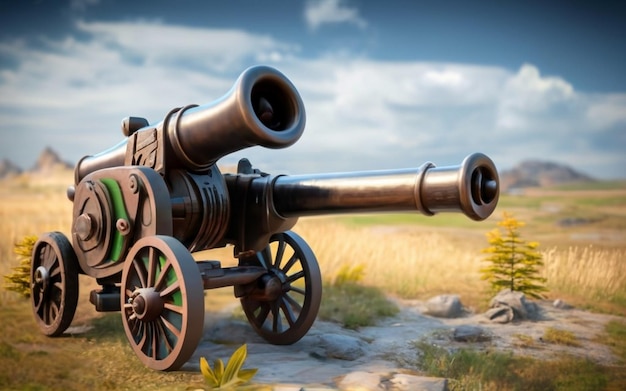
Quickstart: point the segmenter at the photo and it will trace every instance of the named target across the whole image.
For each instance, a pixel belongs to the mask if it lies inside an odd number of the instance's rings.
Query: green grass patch
[[[612,320],[605,327],[605,333],[599,338],[599,342],[610,347],[613,351],[622,361],[622,363],[626,363],[626,322],[622,321]]]
[[[449,390],[582,390],[601,390],[614,385],[606,369],[588,360],[569,357],[563,357],[557,360],[545,361],[515,356],[511,353],[506,353],[494,351],[476,351],[463,349],[452,352],[440,347],[422,341],[415,344],[421,353],[421,359],[417,366],[429,376],[444,377],[449,379]]]
[[[604,180],[602,181],[580,182],[571,183],[550,187],[551,190],[576,191],[585,190],[583,191],[604,190],[617,190],[626,189],[626,181],[622,180]]]
[[[378,320],[385,317],[393,316],[398,313],[399,309],[396,305],[388,300],[383,292],[378,288],[359,285],[355,283],[345,283],[341,284],[329,284],[324,287],[324,297],[322,301],[318,315],[321,319],[341,323],[345,328],[352,329],[375,325]]]
[[[572,332],[565,330],[550,327],[546,329],[542,338],[544,342],[556,344],[560,345],[573,346],[581,346],[581,345],[578,339]]]

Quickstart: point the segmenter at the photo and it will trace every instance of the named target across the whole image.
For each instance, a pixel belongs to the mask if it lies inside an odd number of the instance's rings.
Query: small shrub
[[[353,329],[374,325],[380,318],[392,316],[398,313],[399,309],[395,304],[389,301],[385,295],[380,289],[373,287],[363,286],[353,283],[345,283],[340,285],[335,284],[324,287],[324,299],[321,304],[319,315],[321,319],[333,321],[340,323],[344,328]]]
[[[30,285],[31,261],[31,256],[34,246],[38,239],[36,236],[27,236],[14,245],[14,252],[17,256],[19,262],[18,266],[12,268],[13,272],[10,274],[3,276],[5,280],[5,288],[10,291],[14,291],[24,297],[29,299],[31,290]]]
[[[211,390],[224,390],[233,389],[250,381],[256,374],[259,369],[241,369],[247,356],[247,346],[244,344],[234,352],[228,361],[226,367],[220,358],[215,360],[213,370],[209,365],[205,357],[200,357],[200,369],[206,383]]]
[[[496,229],[487,233],[489,247],[482,251],[487,254],[486,260],[490,264],[481,270],[483,280],[487,280],[491,286],[491,290],[496,293],[504,289],[522,292],[530,297],[543,298],[541,293],[547,291],[544,285],[547,280],[539,275],[539,268],[543,265],[542,256],[537,250],[539,243],[535,242],[527,242],[521,239],[519,228],[525,224],[514,218],[511,214],[504,212],[502,221],[498,222],[500,229]]]
[[[345,284],[356,284],[360,283],[363,279],[365,274],[365,266],[362,264],[354,265],[344,264],[338,271],[334,281],[334,284],[338,286]]]

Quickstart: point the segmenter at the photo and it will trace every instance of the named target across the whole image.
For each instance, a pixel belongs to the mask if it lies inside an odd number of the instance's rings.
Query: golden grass
[[[549,287],[552,291],[575,297],[591,303],[587,304],[598,309],[609,303],[615,303],[622,307],[622,313],[626,315],[626,248],[598,248],[590,245],[585,247],[570,246],[559,248],[555,247],[543,252],[545,266],[543,270],[543,277],[547,278]]]
[[[472,306],[484,306],[488,300],[486,283],[480,279],[479,271],[484,262],[480,250],[488,245],[484,235],[451,231],[425,230],[418,227],[398,229],[391,227],[347,227],[328,219],[310,219],[301,221],[296,228],[310,244],[317,256],[324,277],[331,279],[344,264],[365,265],[364,283],[379,287],[391,294],[406,298],[421,298],[440,293],[456,293],[461,295],[464,302]],[[548,298],[565,298],[573,304],[626,314],[626,248],[597,248],[591,245],[582,247],[569,246],[555,247],[541,251],[545,265],[541,274],[548,279]],[[494,227],[485,226],[485,232]]]

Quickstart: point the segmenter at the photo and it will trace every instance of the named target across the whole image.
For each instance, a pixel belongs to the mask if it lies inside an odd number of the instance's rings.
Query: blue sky
[[[321,0],[120,1],[92,0],[56,1],[36,0],[0,1],[0,155],[28,169],[44,146],[50,146],[73,164],[83,155],[96,153],[117,143],[122,137],[118,124],[123,117],[134,114],[158,123],[171,108],[191,103],[203,104],[223,96],[243,69],[256,64],[272,65],[289,77],[301,93],[307,112],[307,129],[298,143],[281,151],[254,147],[223,158],[221,163],[230,164],[245,156],[262,170],[274,173],[302,173],[419,166],[427,160],[440,165],[458,164],[467,154],[478,151],[488,154],[502,170],[529,158],[562,162],[598,178],[626,178],[626,6],[605,2],[575,1],[502,1],[498,2]]]

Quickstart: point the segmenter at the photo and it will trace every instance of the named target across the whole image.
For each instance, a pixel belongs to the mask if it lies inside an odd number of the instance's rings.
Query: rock
[[[353,361],[361,357],[365,354],[365,343],[360,339],[346,335],[334,334],[324,334],[318,336],[318,342],[317,346],[323,351],[326,357],[334,358],[349,361]],[[316,355],[320,355],[318,350]]]
[[[247,322],[231,319],[221,319],[205,331],[204,339],[213,342],[223,344],[241,344],[259,341],[259,339],[254,332],[251,327]]]
[[[485,342],[491,340],[491,336],[487,331],[482,328],[477,326],[467,325],[462,325],[455,328],[453,334],[453,339],[458,342]]]
[[[553,306],[556,308],[561,309],[571,309],[574,307],[565,302],[561,299],[557,299],[553,302]]]
[[[538,308],[535,303],[527,301],[524,293],[505,289],[498,293],[491,301],[490,305],[491,309],[487,311],[486,316],[493,321],[501,323],[529,319],[536,319],[538,316]]]
[[[505,324],[514,321],[514,313],[511,307],[497,307],[487,310],[485,314],[486,317],[493,322]]]
[[[462,315],[463,309],[460,299],[458,295],[440,295],[432,298],[427,301],[424,313],[431,316],[445,318],[455,318]]]
[[[345,391],[379,391],[385,389],[380,385],[381,377],[379,374],[361,371],[357,371],[349,373],[340,380],[337,384],[340,390]]]
[[[424,377],[405,374],[395,374],[388,382],[389,386],[385,389],[395,391],[444,391],[448,390],[447,383],[447,379],[443,378],[428,377]]]

